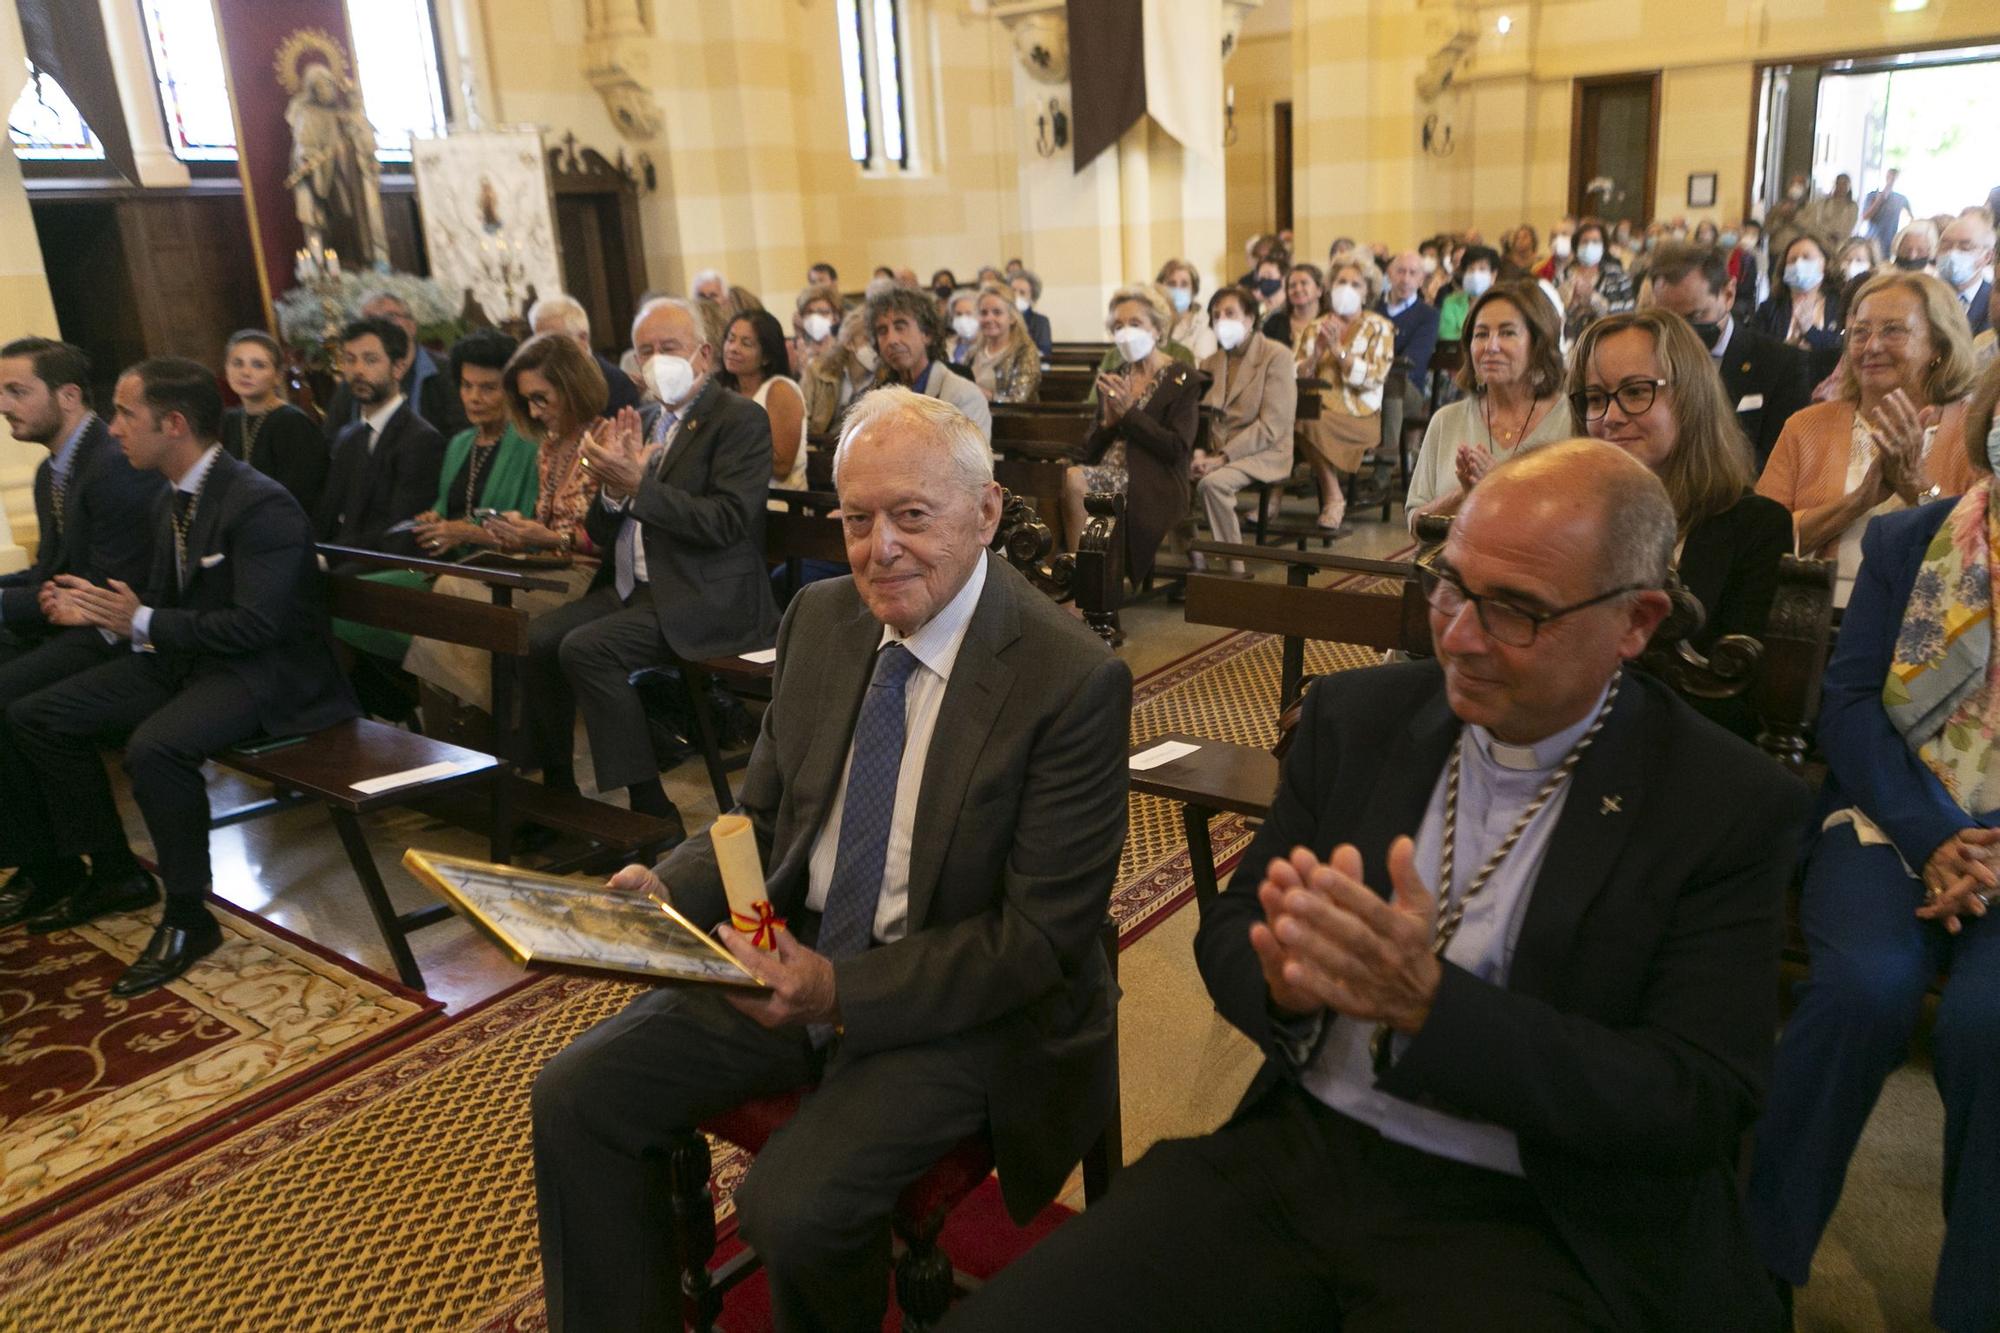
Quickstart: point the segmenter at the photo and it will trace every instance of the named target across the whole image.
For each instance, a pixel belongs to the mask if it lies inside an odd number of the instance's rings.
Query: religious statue
[[[379,190],[380,169],[374,136],[357,89],[347,75],[345,54],[332,38],[316,29],[294,32],[281,47],[276,63],[279,81],[291,95],[285,116],[293,139],[287,181],[309,253],[316,256],[330,250],[361,266],[388,267],[389,255]]]

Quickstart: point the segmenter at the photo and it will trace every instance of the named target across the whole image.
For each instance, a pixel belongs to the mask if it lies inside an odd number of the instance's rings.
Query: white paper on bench
[[[1164,741],[1129,758],[1129,768],[1134,771],[1146,771],[1163,765],[1195,752],[1200,748],[1197,744],[1178,741]]]
[[[777,648],[773,648],[745,653],[739,655],[741,660],[755,664],[774,664],[777,657]]]
[[[364,794],[375,794],[398,787],[426,781],[483,766],[491,762],[486,756],[475,756],[466,759],[442,761],[399,772],[363,780],[351,784],[351,788]]]

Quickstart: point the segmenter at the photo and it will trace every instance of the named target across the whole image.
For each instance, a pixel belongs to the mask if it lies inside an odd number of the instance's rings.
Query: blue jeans
[[[1923,884],[1905,873],[1893,848],[1861,845],[1849,826],[1822,835],[1808,865],[1800,913],[1809,953],[1809,974],[1796,1009],[1779,1042],[1767,1105],[1757,1128],[1747,1211],[1765,1266],[1794,1286],[1805,1285],[1816,1247],[1839,1199],[1849,1159],[1888,1075],[1904,1062],[1929,987],[1942,971],[1949,971],[1934,1031],[1934,1075],[1945,1109],[1943,1203],[1948,1228],[1935,1279],[1932,1318],[1946,1330],[1988,1330],[2000,1324],[2000,920],[1967,919],[1959,936],[1913,915],[1924,899]]]

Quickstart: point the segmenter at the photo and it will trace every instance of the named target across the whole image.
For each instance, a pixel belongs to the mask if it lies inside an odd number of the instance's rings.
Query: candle
[[[1234,90],[1233,85],[1226,86],[1226,107],[1233,112],[1234,104]]]

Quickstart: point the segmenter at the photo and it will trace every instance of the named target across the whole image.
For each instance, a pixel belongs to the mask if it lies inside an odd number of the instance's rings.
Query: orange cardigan
[[[1856,405],[1846,399],[1810,405],[1793,414],[1785,424],[1755,488],[1757,493],[1784,505],[1795,517],[1801,512],[1834,503],[1846,493],[1846,477]],[[1966,404],[1963,400],[1946,405],[1925,464],[1926,479],[1948,495],[1962,494],[1980,475],[1965,454],[1964,436]],[[1833,541],[1811,555],[1830,559],[1838,543]]]

